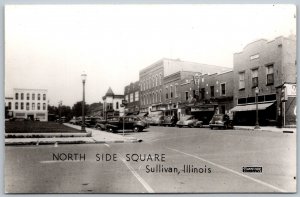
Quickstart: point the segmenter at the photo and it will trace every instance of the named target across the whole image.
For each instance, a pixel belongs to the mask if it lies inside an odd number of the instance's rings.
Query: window
[[[40,110],[40,103],[38,103],[37,106],[37,110]]]
[[[162,90],[160,90],[159,99],[160,102],[162,102]]]
[[[155,81],[155,85],[158,86],[158,75],[156,75]]]
[[[252,73],[252,86],[253,88],[258,86],[258,69],[253,69],[251,75]]]
[[[35,110],[35,103],[32,103],[32,110]]]
[[[129,102],[133,102],[133,97],[134,97],[132,92],[130,95],[130,97]]]
[[[28,101],[26,104],[26,110],[29,110],[29,106],[30,108]]]
[[[18,100],[18,95],[20,94],[16,93],[15,94],[15,99]]]
[[[178,97],[177,92],[178,84],[175,84],[174,89],[175,98],[176,97]]]
[[[24,93],[21,93],[21,100],[24,100]]]
[[[128,95],[125,95],[125,99],[128,103],[129,102],[128,99]]]
[[[21,102],[21,110],[25,109],[24,108],[24,104],[25,103]]]
[[[188,92],[185,92],[185,99],[187,102],[188,98]]]
[[[46,94],[43,94],[43,100],[46,100]]]
[[[201,92],[200,90],[201,94],[201,99],[205,99],[205,88],[201,88]]]
[[[153,103],[155,103],[155,95],[153,91],[152,96]]]
[[[162,83],[162,74],[160,72],[159,77],[159,85],[163,84]]]
[[[40,100],[40,94],[37,95],[37,100]]]
[[[137,90],[135,93],[135,101],[139,101],[139,92]]]
[[[35,95],[36,94],[32,93],[32,100],[35,100]]]
[[[225,83],[220,84],[221,86],[221,96],[225,96],[226,94],[226,88]]]
[[[168,99],[168,88],[166,86],[166,99]]]
[[[157,103],[159,100],[158,98],[159,94],[157,90],[155,95],[156,95],[155,101],[156,100]]]
[[[152,87],[155,87],[155,76],[153,76],[152,81]]]
[[[18,110],[18,102],[16,102],[15,105],[15,109]]]
[[[240,72],[239,75],[239,88],[240,90],[245,89],[245,72]]]
[[[170,89],[170,98],[173,98],[173,86],[171,84]]]
[[[116,102],[116,109],[119,109],[119,102]]]
[[[210,89],[211,97],[214,97],[214,86],[210,86]]]
[[[30,100],[30,94],[28,92],[26,95],[26,99],[29,100]]]
[[[8,104],[8,109],[11,110],[12,103],[10,101]]]
[[[272,65],[268,65],[266,68],[267,78],[267,85],[273,85],[274,83],[274,76],[273,63]]]
[[[250,60],[258,59],[259,58],[259,54],[255,54],[255,55],[250,56]]]

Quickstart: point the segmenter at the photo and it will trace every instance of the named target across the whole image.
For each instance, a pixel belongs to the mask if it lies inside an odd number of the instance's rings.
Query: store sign
[[[286,92],[287,96],[296,96],[296,91],[297,87],[296,84],[285,84]]]

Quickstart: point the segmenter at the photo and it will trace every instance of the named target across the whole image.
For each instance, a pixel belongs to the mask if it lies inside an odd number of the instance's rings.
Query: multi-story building
[[[295,36],[285,37],[280,36],[270,41],[261,39],[251,43],[244,47],[243,51],[234,54],[234,103],[235,107],[231,111],[235,112],[234,117],[237,124],[241,124],[254,125],[256,118],[256,94],[258,93],[257,99],[259,114],[259,123],[262,125],[279,124],[277,125],[291,126],[296,125],[296,109],[296,92],[290,90],[296,90],[296,40]]]
[[[124,95],[118,95],[114,94],[114,93],[110,87],[109,88],[106,94],[102,97],[103,101],[103,107],[104,117],[106,118],[112,116],[123,116],[124,114],[124,107],[121,106],[122,102],[124,99]]]
[[[228,113],[233,106],[233,71],[228,71],[221,73],[207,74],[203,74],[195,73],[186,77],[181,80],[179,91],[181,92],[181,99],[180,104],[178,110],[179,115],[183,116],[191,114],[195,115],[198,119],[203,121],[205,125],[208,124],[210,120],[215,113]]]
[[[173,113],[174,108],[178,108],[176,101],[175,92],[177,93],[178,84],[181,78],[181,73],[178,74],[177,72],[182,71],[190,72],[207,73],[224,72],[230,70],[230,68],[223,67],[219,66],[209,65],[191,62],[182,61],[178,59],[168,59],[164,58],[141,70],[139,75],[140,87],[140,97],[141,111],[145,112],[160,111],[165,111],[168,113]]]
[[[5,97],[5,118],[8,118],[13,117],[12,105],[13,103],[13,97]]]
[[[140,100],[139,96],[140,90],[140,85],[139,81],[135,81],[137,82],[131,83],[127,86],[124,89],[125,100],[127,104],[125,107],[125,113],[128,114],[138,114],[140,110]]]
[[[13,97],[8,104],[11,103],[11,109],[13,116],[14,117],[18,118],[22,118],[34,120],[38,119],[41,121],[48,121],[48,105],[47,90],[45,89],[19,89],[15,88],[14,90],[13,88]]]

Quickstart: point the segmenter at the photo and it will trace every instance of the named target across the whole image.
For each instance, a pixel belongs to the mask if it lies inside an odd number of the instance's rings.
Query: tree
[[[77,116],[82,116],[82,101],[78,101],[80,102],[75,103],[72,108],[72,112],[73,116],[79,117]],[[89,105],[85,104],[85,115],[86,115],[89,109]]]

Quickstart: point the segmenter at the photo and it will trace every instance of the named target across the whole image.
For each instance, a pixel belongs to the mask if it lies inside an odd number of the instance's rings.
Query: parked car
[[[214,127],[226,129],[229,128],[233,129],[233,122],[228,115],[224,114],[215,114],[212,118],[210,122],[209,121],[209,126],[212,130]]]
[[[69,123],[75,125],[79,125],[80,119],[76,118],[74,118],[70,120]]]
[[[106,130],[106,128],[107,120],[103,119],[97,119],[96,122],[96,124],[94,128],[102,130]]]
[[[198,119],[194,117],[196,116],[191,115],[187,115],[182,117],[181,118],[176,124],[176,126],[180,128],[183,127],[201,127],[203,126],[203,122],[198,120]]]
[[[176,124],[178,120],[176,116],[164,116],[164,118],[161,124],[164,126],[172,126],[172,127],[176,126]]]
[[[144,121],[143,121],[138,117],[127,116],[124,116],[120,117],[112,117],[112,118],[107,120],[106,127],[107,131],[111,132],[115,132],[119,130],[123,130],[123,125],[125,130],[132,130],[135,132],[140,132],[144,129],[149,127],[149,125]]]
[[[151,125],[155,125],[159,126],[162,125],[164,118],[164,116],[162,115],[158,115],[160,116],[155,116],[149,117],[147,118],[147,122]]]

